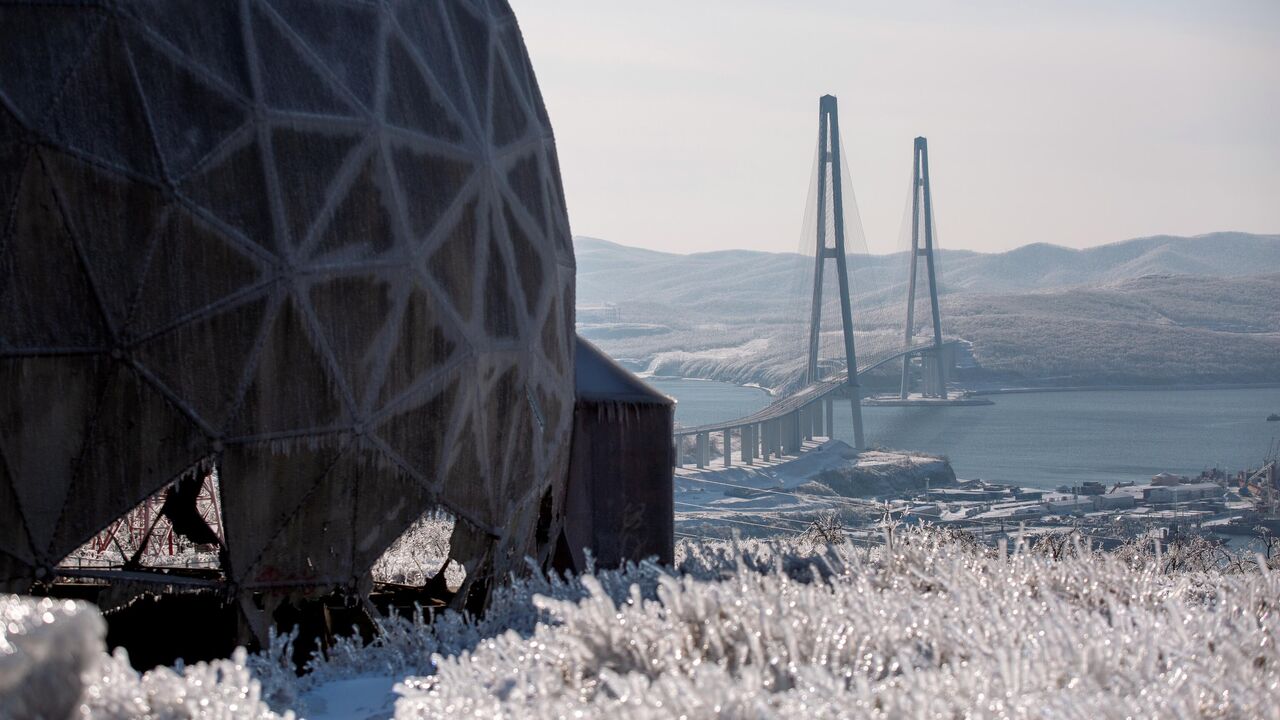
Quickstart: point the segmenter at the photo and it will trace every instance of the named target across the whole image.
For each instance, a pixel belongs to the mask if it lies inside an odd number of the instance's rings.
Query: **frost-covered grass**
[[[909,532],[881,548],[862,550],[848,546],[807,553],[802,548],[760,544],[685,546],[684,576],[658,573],[652,595],[643,581],[623,598],[596,577],[583,578],[586,598],[536,595],[532,605],[547,618],[530,634],[506,632],[458,655],[436,657],[435,674],[404,682],[397,717],[495,716],[728,717],[1277,717],[1280,692],[1279,622],[1280,578],[1273,569],[1229,574],[1216,570],[1164,574],[1153,563],[1084,550],[1059,560],[1028,551],[1001,556],[935,533]]]
[[[410,619],[385,620],[382,637],[367,647],[342,642],[300,679],[283,669],[284,643],[263,655],[139,676],[113,660],[92,676],[86,695],[91,717],[199,717],[194,705],[180,706],[174,698],[208,698],[216,718],[269,717],[260,697],[307,715],[306,699],[334,682],[364,675],[399,679],[396,717],[867,717],[1280,717],[1280,569],[1253,560],[1224,564],[1199,551],[1136,545],[1104,554],[1076,542],[1034,548],[988,549],[941,531],[897,529],[879,547],[830,546],[807,540],[681,543],[676,571],[647,563],[565,580],[536,574],[500,590],[489,613],[479,619],[448,612],[428,624]],[[163,712],[122,705],[119,698],[139,696]]]

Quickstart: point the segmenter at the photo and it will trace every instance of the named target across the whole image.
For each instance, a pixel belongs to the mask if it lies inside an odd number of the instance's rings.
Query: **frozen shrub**
[[[782,543],[688,544],[680,554],[687,576],[659,575],[655,594],[636,589],[621,599],[602,585],[608,571],[579,580],[586,597],[537,595],[533,606],[548,618],[530,633],[500,633],[459,654],[434,656],[435,673],[402,682],[397,717],[464,715],[507,717],[599,716],[644,718],[733,716],[784,717],[1012,716],[1017,717],[1274,717],[1280,677],[1280,623],[1275,615],[1280,576],[1263,569],[1233,575],[1213,570],[1187,574],[1087,550],[1055,559],[1016,547],[1002,554],[931,531],[896,529],[891,541],[875,549],[838,547],[820,550]],[[821,572],[796,572],[805,564]]]
[[[85,691],[84,710],[86,716],[98,720],[265,720],[271,718],[294,718],[293,713],[275,714],[262,699],[260,683],[246,665],[247,654],[243,648],[237,648],[229,659],[175,668],[158,668],[140,674],[130,666],[127,655],[122,648],[109,656],[104,654]]]
[[[385,619],[375,641],[341,640],[297,678],[288,662],[290,635],[276,637],[262,654],[138,674],[121,652],[108,657],[95,636],[97,658],[85,682],[84,711],[92,718],[274,718],[293,709],[305,717],[309,693],[359,686],[333,683],[366,675],[397,683],[396,717],[611,717],[1038,717],[1059,718],[1167,717],[1276,718],[1280,675],[1280,574],[1256,558],[1216,564],[1195,544],[1170,550],[1145,541],[1107,554],[1077,535],[1054,547],[985,547],[958,533],[885,524],[881,541],[871,546],[825,545],[815,539],[680,543],[675,569],[644,563],[567,578],[536,573],[498,590],[485,617],[446,611],[427,622],[422,617]]]
[[[59,720],[71,716],[79,704],[83,689],[82,677],[97,663],[104,650],[105,625],[95,608],[84,603],[31,598],[14,595],[0,595],[0,718],[46,718]]]
[[[79,715],[97,720],[181,720],[203,718],[226,720],[254,720],[279,717],[261,699],[259,682],[247,667],[245,650],[239,648],[230,659],[175,668],[160,668],[141,674],[134,670],[122,648],[108,656],[104,641],[106,626],[96,608],[84,602],[0,595],[0,719],[61,720]]]

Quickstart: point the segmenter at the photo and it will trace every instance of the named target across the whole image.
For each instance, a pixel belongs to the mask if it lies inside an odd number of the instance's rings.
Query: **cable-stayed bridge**
[[[694,438],[692,460],[699,468],[709,465],[713,435],[722,439],[724,466],[733,465],[733,438],[737,438],[742,463],[800,453],[805,440],[832,435],[836,399],[849,400],[856,450],[865,450],[859,376],[894,361],[901,361],[900,399],[907,400],[911,387],[911,358],[921,357],[922,395],[946,400],[948,367],[954,362],[954,342],[944,342],[941,327],[934,248],[934,225],[926,138],[914,139],[910,211],[910,262],[905,329],[902,345],[858,362],[857,358],[846,248],[840,141],[836,97],[827,95],[820,98],[816,188],[817,215],[807,362],[804,386],[748,416],[690,428],[678,428],[674,434],[676,466],[686,465],[686,439]],[[841,319],[843,368],[823,378],[819,354],[822,319],[824,279],[828,261],[834,262]],[[928,289],[932,336],[924,341],[915,336],[917,282],[921,269]]]

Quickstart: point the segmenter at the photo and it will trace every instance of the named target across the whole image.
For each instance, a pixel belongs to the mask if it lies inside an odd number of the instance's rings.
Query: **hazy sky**
[[[1280,233],[1280,0],[1079,0],[1072,2],[852,2],[809,0],[513,0],[556,132],[573,231],[631,245],[681,252],[734,248],[793,251],[798,243],[816,137],[818,97],[827,92],[839,97],[842,137],[871,252],[895,249],[908,186],[912,137],[928,136],[940,246],[995,251],[1039,240],[1078,248],[1152,233],[1193,234],[1221,230]]]

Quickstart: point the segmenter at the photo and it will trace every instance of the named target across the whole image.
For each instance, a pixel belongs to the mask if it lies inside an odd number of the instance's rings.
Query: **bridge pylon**
[[[922,394],[947,398],[946,379],[946,365],[943,347],[936,277],[931,189],[930,185],[927,140],[923,136],[914,139],[913,164],[910,267],[904,347],[911,347],[915,334],[914,319],[915,299],[917,294],[918,260],[924,256],[931,311],[934,345],[930,356],[922,353],[922,371],[926,375]],[[900,393],[901,400],[909,396],[911,354],[903,357]]]
[[[807,385],[819,382],[818,356],[821,322],[823,279],[826,260],[835,260],[842,316],[844,349],[846,358],[848,394],[850,398],[856,451],[860,452],[865,449],[860,393],[853,328],[844,226],[840,142],[836,96],[825,95],[820,98],[817,176],[817,230],[807,376]],[[826,220],[828,186],[830,190],[834,226],[829,238]]]

